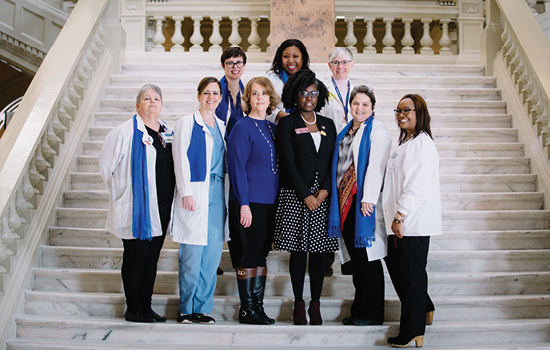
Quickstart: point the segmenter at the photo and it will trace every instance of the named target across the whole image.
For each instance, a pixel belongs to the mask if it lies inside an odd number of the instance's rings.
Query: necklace
[[[316,124],[317,121],[316,114],[314,114],[315,118],[313,122],[309,122],[300,114],[301,117],[306,124],[311,125]]]
[[[271,169],[273,173],[273,174],[277,174],[277,170],[278,166],[276,162],[275,160],[274,162],[274,154],[272,144],[266,137],[254,118],[251,118],[254,122],[256,126],[265,140],[269,146],[270,147],[271,165]],[[267,125],[270,131],[271,137],[272,135],[272,140],[274,139],[274,135],[272,130],[268,122],[267,121]]]
[[[413,133],[409,134],[404,138],[404,139],[401,144],[403,144],[412,138],[413,134]]]

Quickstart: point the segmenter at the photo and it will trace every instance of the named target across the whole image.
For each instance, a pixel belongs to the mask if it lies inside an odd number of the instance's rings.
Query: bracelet
[[[244,214],[250,212],[250,208],[245,208],[247,209],[241,210],[241,214]]]
[[[404,222],[404,220],[398,220],[396,217],[393,221],[394,223],[399,224],[403,224]]]
[[[405,218],[405,216],[403,216],[398,212],[396,212],[395,217],[395,219],[400,220],[404,220]]]

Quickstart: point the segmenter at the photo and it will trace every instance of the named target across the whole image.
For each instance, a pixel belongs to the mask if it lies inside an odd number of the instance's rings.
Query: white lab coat
[[[107,187],[110,197],[109,210],[105,228],[120,239],[134,239],[132,232],[132,211],[133,205],[131,165],[133,132],[134,132],[133,117],[111,131],[106,138],[99,159],[100,174]],[[138,115],[137,120],[137,128],[143,132],[142,142],[147,145],[146,150],[149,196],[149,204],[153,237],[162,236],[162,228],[159,213],[156,184],[156,151],[153,145],[153,139],[148,133],[142,119]],[[172,132],[165,122],[159,120],[167,132]]]
[[[327,82],[324,82],[329,92],[328,101],[318,114],[320,114],[333,120],[336,126],[337,132],[340,132],[347,123],[343,124],[342,120],[344,115],[344,106],[340,100],[331,79]],[[348,108],[348,114],[346,118],[347,122],[351,121],[353,117],[350,112],[350,108]],[[350,83],[350,93],[354,89],[354,85]],[[347,95],[344,91],[342,97],[344,100]]]
[[[391,137],[387,129],[382,122],[374,119],[371,134],[371,145],[369,163],[365,177],[362,196],[358,192],[356,198],[363,203],[376,203],[375,214],[376,223],[375,232],[375,240],[371,247],[366,248],[369,261],[374,261],[384,258],[387,254],[387,238],[382,205],[382,194],[381,192],[387,161],[389,157],[391,148]],[[354,138],[351,148],[353,156],[354,164],[358,164],[359,149],[365,125],[366,124],[362,124]],[[340,258],[342,263],[349,261],[350,257],[342,237],[340,239]],[[357,168],[355,168],[356,176],[357,179]],[[362,215],[362,213],[356,213],[356,215]]]
[[[172,241],[180,243],[194,245],[207,245],[208,237],[208,219],[210,175],[211,161],[213,149],[213,137],[207,127],[198,109],[194,114],[183,116],[176,124],[174,131],[174,139],[172,148],[176,181],[176,194],[171,227]],[[187,153],[190,143],[195,120],[201,126],[206,138],[206,176],[204,182],[191,182],[190,168]],[[195,211],[183,209],[183,196],[193,196]],[[215,120],[223,138],[225,134],[225,126],[223,121],[216,117]],[[228,178],[226,173],[225,180],[225,195],[226,209],[229,191]],[[228,220],[226,220],[224,230],[224,241],[229,240]]]
[[[383,203],[387,234],[392,236],[391,225],[397,210],[406,216],[402,232],[404,236],[423,236],[440,235],[442,231],[440,184],[439,173],[439,156],[433,140],[425,132],[415,138],[395,148],[391,153],[387,166],[383,196]]]

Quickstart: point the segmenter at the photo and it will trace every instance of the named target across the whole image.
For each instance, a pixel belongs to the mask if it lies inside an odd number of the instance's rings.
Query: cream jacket
[[[382,205],[382,188],[386,164],[390,154],[391,146],[391,138],[389,132],[382,122],[374,119],[371,134],[371,145],[369,163],[365,177],[362,196],[357,192],[357,200],[361,200],[362,203],[372,203],[376,204],[375,211],[376,224],[375,233],[375,240],[371,247],[366,248],[369,261],[374,261],[384,258],[387,254],[387,238]],[[359,149],[365,125],[364,123],[357,132],[352,144],[351,149],[353,156],[354,164],[358,164],[358,159]],[[340,256],[342,264],[349,261],[350,257],[344,242],[343,238],[340,238]],[[357,177],[357,167],[356,170],[356,179]],[[360,212],[356,215],[362,215]]]
[[[176,194],[171,227],[172,241],[180,243],[194,245],[207,245],[208,235],[208,221],[210,174],[211,162],[213,147],[213,137],[204,122],[198,109],[194,114],[185,116],[178,121],[174,129],[173,155],[176,180]],[[206,176],[204,182],[191,182],[190,168],[187,153],[190,143],[195,120],[201,126],[206,138]],[[190,211],[183,208],[183,196],[193,196],[196,211]],[[215,120],[223,138],[225,135],[225,126],[223,121],[216,117]],[[227,203],[229,191],[228,178],[226,173],[225,180],[225,199],[227,216]],[[229,240],[228,220],[225,220],[225,241]]]
[[[319,113],[320,114],[333,120],[336,126],[337,132],[340,132],[345,125],[348,125],[343,123],[344,110],[344,106],[340,100],[331,79],[330,78],[328,82],[324,82],[329,92],[329,97],[327,102],[324,106]],[[346,117],[347,122],[351,121],[353,117],[352,116],[348,108],[348,114]],[[354,85],[350,83],[350,94],[354,87]],[[346,94],[341,96],[344,100],[348,94],[343,93]]]
[[[99,159],[99,172],[106,185],[110,197],[109,210],[105,228],[120,239],[134,239],[132,232],[132,187],[131,164],[133,132],[133,117],[111,131],[106,138]],[[156,161],[156,151],[153,145],[153,139],[148,133],[142,120],[138,115],[137,120],[137,128],[143,132],[142,142],[147,145],[146,149],[149,195],[149,204],[153,237],[162,235],[162,229],[160,220],[157,196],[155,167]],[[169,133],[171,130],[165,122],[159,120]]]
[[[397,210],[406,216],[402,232],[404,236],[423,236],[440,235],[442,231],[441,204],[439,170],[439,158],[437,150],[433,141],[425,132],[415,138],[399,146],[392,151],[387,164],[383,197],[383,203],[387,234],[392,236],[391,225]]]

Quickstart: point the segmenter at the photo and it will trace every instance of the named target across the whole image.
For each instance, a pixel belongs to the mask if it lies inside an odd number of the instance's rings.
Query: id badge
[[[161,134],[166,144],[171,143],[173,142],[173,138],[174,134],[173,131],[169,133],[165,132],[161,133]]]

